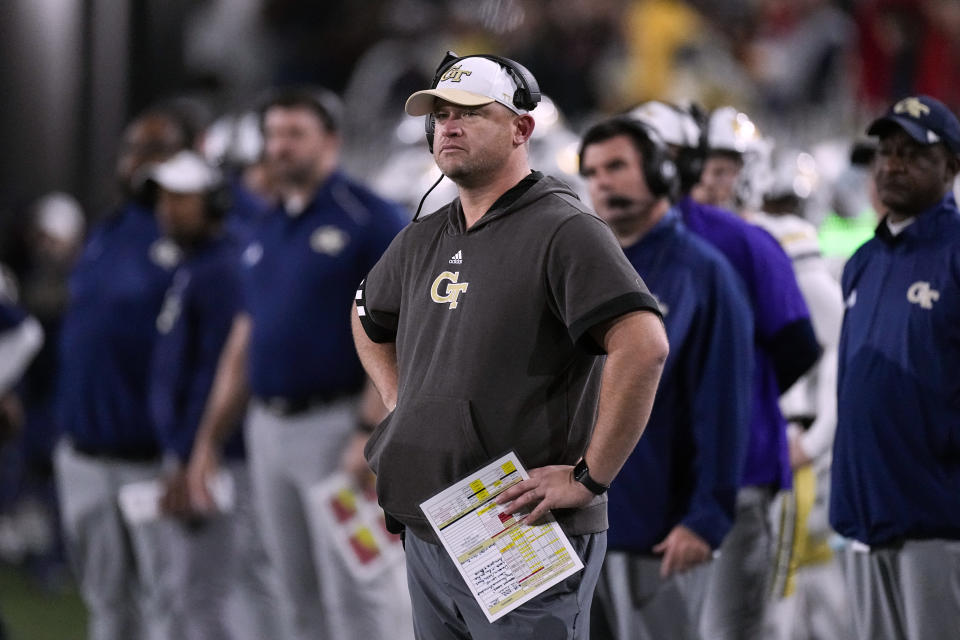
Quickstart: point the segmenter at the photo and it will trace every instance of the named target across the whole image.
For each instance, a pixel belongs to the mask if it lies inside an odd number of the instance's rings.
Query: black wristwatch
[[[601,495],[607,491],[609,487],[597,482],[590,476],[588,467],[585,459],[581,459],[573,469],[573,473],[574,479],[582,484],[592,492],[597,495]]]

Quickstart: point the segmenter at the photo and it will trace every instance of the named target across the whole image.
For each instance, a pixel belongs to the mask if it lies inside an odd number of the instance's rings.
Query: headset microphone
[[[634,204],[634,200],[623,196],[615,195],[611,195],[606,200],[608,207],[621,208],[626,208]]]

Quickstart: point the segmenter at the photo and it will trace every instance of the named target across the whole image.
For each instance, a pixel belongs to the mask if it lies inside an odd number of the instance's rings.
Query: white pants
[[[773,640],[844,640],[853,637],[852,622],[844,585],[843,575],[838,562],[836,558],[823,564],[802,566],[796,571],[794,593],[771,604],[768,613],[767,637]]]
[[[339,468],[342,452],[355,431],[355,402],[346,400],[291,417],[279,417],[254,401],[248,416],[248,451],[257,517],[267,554],[279,577],[284,620],[291,640],[374,640],[412,637],[409,594],[402,587],[405,569],[402,564],[392,569],[398,575],[382,577],[372,582],[360,582],[353,577],[318,515],[310,512],[308,498],[309,489]]]

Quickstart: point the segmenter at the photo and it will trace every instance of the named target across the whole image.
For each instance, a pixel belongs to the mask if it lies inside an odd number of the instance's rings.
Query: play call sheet
[[[551,515],[544,524],[529,526],[520,524],[525,512],[507,516],[502,506],[495,503],[496,496],[510,486],[528,477],[514,452],[510,452],[421,504],[422,510],[490,622],[494,621],[581,569],[583,565],[567,538]]]

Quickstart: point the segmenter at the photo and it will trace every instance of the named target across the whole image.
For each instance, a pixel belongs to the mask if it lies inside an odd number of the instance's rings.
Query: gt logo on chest
[[[940,294],[938,290],[932,288],[930,282],[924,281],[917,281],[908,288],[907,297],[908,301],[914,304],[918,304],[922,309],[933,309],[933,303],[939,300]]]
[[[444,271],[434,280],[430,290],[431,298],[435,303],[442,304],[449,304],[449,309],[457,309],[459,296],[467,291],[468,283],[459,283],[459,272]],[[441,293],[441,289],[445,289],[445,293]]]

